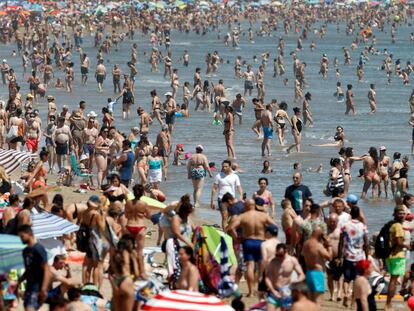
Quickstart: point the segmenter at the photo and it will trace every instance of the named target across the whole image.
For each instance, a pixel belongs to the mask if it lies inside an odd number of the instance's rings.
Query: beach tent
[[[229,266],[237,264],[237,260],[234,251],[232,238],[216,227],[207,225],[203,225],[196,228],[193,236],[193,240],[196,265],[198,267],[203,284],[202,291],[208,293],[218,293],[218,288],[221,278],[221,267],[220,265],[222,252],[221,251],[221,237],[223,237],[227,247],[227,257]]]

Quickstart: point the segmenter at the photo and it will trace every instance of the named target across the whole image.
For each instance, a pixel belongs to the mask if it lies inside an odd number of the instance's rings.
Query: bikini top
[[[125,194],[121,194],[117,196],[112,195],[108,196],[108,200],[111,202],[113,202],[118,201],[123,202],[126,198]]]

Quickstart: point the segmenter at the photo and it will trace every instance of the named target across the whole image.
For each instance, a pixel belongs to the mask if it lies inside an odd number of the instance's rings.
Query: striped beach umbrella
[[[22,252],[25,246],[21,241],[19,236],[6,234],[0,234],[0,273],[6,273],[13,269],[19,269],[24,267]]]
[[[143,306],[142,310],[153,311],[223,311],[235,311],[231,306],[227,305],[216,297],[203,294],[197,292],[193,292],[182,290],[174,290],[172,291],[159,293],[150,300]]]
[[[34,235],[38,239],[45,239],[50,238],[57,237],[74,232],[79,230],[79,226],[76,225],[61,217],[46,212],[40,213],[31,215],[32,221],[32,227]]]
[[[7,174],[9,175],[13,173],[14,171],[20,167],[20,165],[26,161],[29,161],[38,157],[36,156],[38,155],[27,152],[23,152],[10,149],[11,150],[0,149],[0,165],[4,167]]]

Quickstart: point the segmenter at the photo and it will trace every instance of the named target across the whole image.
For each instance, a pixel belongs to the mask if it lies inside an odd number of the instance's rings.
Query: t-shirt
[[[300,184],[302,185],[291,185],[286,188],[285,193],[285,198],[289,199],[291,202],[293,208],[298,214],[302,212],[305,199],[309,198],[313,195],[312,194],[308,187],[304,185]]]
[[[37,243],[32,247],[26,247],[23,251],[23,257],[26,273],[26,279],[27,283],[26,288],[27,291],[40,291],[41,286],[43,281],[44,273],[42,266],[47,263],[47,254],[45,248],[41,244]]]
[[[343,227],[347,222],[351,220],[351,218],[350,214],[346,212],[342,212],[339,216],[338,214],[338,224],[339,228]]]
[[[108,102],[107,105],[108,111],[111,113],[113,113],[113,108],[114,104],[118,103],[115,101],[110,101],[112,102]]]
[[[229,216],[233,216],[242,214],[245,210],[245,205],[243,201],[238,201],[232,205],[228,207],[228,210]]]
[[[399,247],[397,247],[394,251],[394,243],[395,239],[400,238],[404,238],[404,232],[403,227],[401,223],[394,223],[390,228],[390,236],[389,240],[390,246],[391,251],[390,258],[405,258],[405,255],[403,250]]]
[[[241,185],[240,180],[238,175],[233,173],[226,175],[226,174],[222,172],[218,174],[217,174],[215,178],[214,185],[215,183],[218,187],[218,198],[221,199],[224,195],[224,194],[228,193],[232,194],[235,198],[236,188],[236,187]]]
[[[356,219],[352,219],[346,223],[341,228],[341,232],[344,236],[344,248],[343,255],[346,260],[354,262],[360,261],[365,259],[365,253],[363,248],[364,246],[364,237],[367,237],[368,232],[367,226],[363,223]]]

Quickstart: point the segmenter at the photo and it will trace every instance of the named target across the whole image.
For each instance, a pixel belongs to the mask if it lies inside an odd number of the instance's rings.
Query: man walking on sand
[[[289,254],[288,253],[286,244],[281,243],[276,246],[275,257],[270,262],[266,268],[265,275],[266,286],[269,288],[267,299],[266,311],[273,311],[279,308],[286,310],[290,309],[292,302],[291,286],[298,282],[302,282],[305,278],[304,273],[297,259]],[[293,272],[296,272],[297,276],[295,282],[292,281]]]
[[[311,237],[303,244],[302,254],[304,257],[306,265],[306,281],[312,300],[320,306],[321,304],[320,298],[321,298],[325,291],[325,274],[324,269],[326,261],[332,260],[332,246],[319,225],[314,225]]]
[[[265,230],[267,225],[271,224],[275,224],[274,220],[267,214],[256,210],[256,205],[254,200],[248,199],[245,204],[245,212],[239,216],[232,219],[227,229],[227,231],[231,234],[233,238],[237,238],[236,228],[240,228],[242,232],[242,241],[244,259],[247,267],[246,278],[248,286],[248,297],[252,296],[253,292],[253,288],[256,288],[257,278],[254,273],[255,267],[255,263],[257,263],[259,268],[259,275],[261,275],[262,270],[261,265],[262,259],[261,246],[265,239]]]

